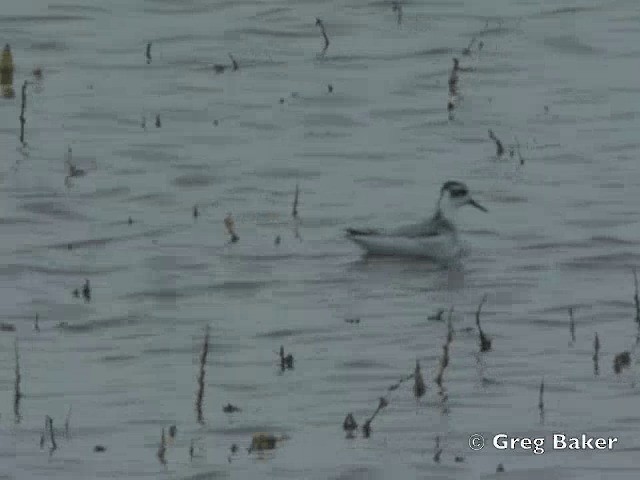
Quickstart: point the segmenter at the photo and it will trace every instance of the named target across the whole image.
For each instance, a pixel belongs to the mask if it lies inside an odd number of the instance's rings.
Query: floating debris
[[[253,451],[258,451],[271,450],[275,449],[278,442],[285,439],[285,437],[276,437],[275,435],[267,433],[253,433],[251,444],[248,450],[250,454]]]
[[[324,56],[330,44],[329,38],[328,37],[326,33],[325,27],[323,22],[320,18],[316,18],[316,21],[315,25],[319,27],[324,40],[324,46],[320,54],[318,55],[323,56]]]
[[[226,413],[232,413],[241,412],[241,410],[240,408],[229,403],[223,407],[223,412]]]
[[[85,279],[85,282],[82,289],[82,295],[86,303],[89,303],[91,300],[91,290],[90,283],[88,279]]]
[[[358,425],[352,413],[348,413],[343,423],[343,430],[346,432],[349,437],[353,436],[353,432],[358,429]]]
[[[1,59],[0,60],[0,88],[2,92],[2,96],[5,98],[15,98],[15,92],[13,87],[14,73],[14,65],[10,45],[6,44],[3,50]]]
[[[489,138],[494,141],[494,142],[496,146],[496,155],[499,159],[504,153],[504,148],[502,142],[499,140],[491,129],[489,129],[488,132]]]
[[[286,355],[285,355],[283,346],[281,346],[279,351],[281,372],[282,371],[283,372],[288,369],[290,370],[294,368],[294,358],[292,354],[290,353]]]
[[[624,368],[628,368],[631,362],[630,351],[625,351],[618,354],[614,357],[614,366],[613,366],[615,374],[620,374]]]
[[[203,401],[205,384],[204,382],[205,378],[207,357],[209,349],[209,326],[207,325],[205,329],[205,334],[199,362],[199,373],[197,379],[198,388],[197,390],[195,406],[197,422],[201,424],[204,424],[202,405]]]
[[[150,41],[146,46],[146,52],[145,54],[146,58],[146,62],[147,64],[151,64],[152,60],[151,51],[152,44]]]
[[[231,237],[230,242],[232,243],[236,243],[239,239],[239,238],[235,231],[235,223],[232,217],[231,213],[228,213],[224,220],[224,224],[227,230],[227,231]]]

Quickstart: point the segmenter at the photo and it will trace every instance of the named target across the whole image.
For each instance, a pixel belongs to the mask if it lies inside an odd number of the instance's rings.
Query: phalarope
[[[362,229],[351,228],[347,229],[347,238],[362,247],[368,254],[377,255],[427,257],[437,260],[448,260],[458,255],[460,251],[454,219],[456,211],[464,205],[471,205],[482,211],[487,212],[486,208],[481,205],[470,196],[468,187],[464,183],[456,181],[447,181],[442,185],[435,212],[432,217],[422,222],[389,230],[368,228]]]

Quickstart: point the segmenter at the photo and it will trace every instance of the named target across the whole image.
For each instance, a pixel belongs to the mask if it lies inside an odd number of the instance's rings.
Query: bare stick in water
[[[392,1],[392,11],[396,13],[398,26],[401,25],[403,13],[401,4],[397,1]]]
[[[46,417],[46,421],[47,423],[50,436],[51,447],[50,448],[49,454],[52,455],[55,450],[57,450],[57,443],[56,443],[54,431],[52,418],[51,417],[47,415]]]
[[[25,79],[22,87],[21,96],[21,113],[19,118],[21,126],[20,133],[20,141],[23,146],[25,146],[25,128],[26,120],[25,116],[26,102],[26,91],[28,83]]]
[[[147,64],[150,64],[152,60],[151,51],[152,42],[148,42],[146,48],[146,60]]]
[[[633,270],[634,280],[634,301],[636,312],[635,321],[638,327],[638,331],[636,339],[636,343],[640,343],[640,300],[638,290],[638,280],[636,268],[634,266]]]
[[[323,56],[326,52],[330,44],[330,42],[325,29],[323,22],[320,18],[316,18],[316,25],[320,28],[324,41],[324,46],[319,56]]]
[[[417,401],[424,395],[426,391],[426,387],[421,370],[420,365],[417,359],[416,366],[414,372],[414,382],[413,391]]]
[[[296,186],[293,204],[292,212],[292,216],[295,218],[299,217],[298,216],[299,193],[299,186],[297,183]]]
[[[366,421],[363,425],[362,430],[364,438],[369,438],[371,431],[371,423],[380,411],[388,405],[388,402],[385,397],[379,397],[379,404],[377,408],[370,418],[366,420]]]
[[[593,357],[594,369],[594,375],[597,376],[599,375],[599,359],[600,343],[597,331],[595,334],[594,343],[594,353]]]
[[[486,336],[482,330],[480,323],[480,315],[482,307],[487,299],[487,294],[485,294],[482,299],[480,303],[476,312],[476,324],[478,329],[480,342],[480,351],[482,352],[491,351],[491,340]]]
[[[159,447],[157,453],[157,457],[159,460],[161,464],[166,465],[166,443],[165,432],[164,428],[162,428],[161,439]]]
[[[202,407],[205,384],[205,376],[206,370],[205,370],[209,346],[209,326],[207,325],[202,349],[200,357],[199,373],[197,379],[198,387],[195,405],[197,420],[199,424],[204,424],[204,421]]]
[[[489,129],[488,132],[489,138],[495,142],[496,148],[496,155],[497,157],[501,157],[504,153],[504,148],[502,142],[499,140],[491,129]]]
[[[68,439],[70,438],[70,422],[72,407],[70,406],[66,417],[64,426],[65,430],[65,438]]]
[[[571,306],[568,311],[569,311],[569,316],[570,320],[569,325],[570,334],[571,340],[570,338],[569,346],[573,346],[576,340],[575,333],[575,323],[573,315],[573,309]]]
[[[21,419],[20,412],[20,401],[22,397],[21,388],[21,378],[19,358],[18,342],[17,338],[14,345],[15,353],[15,374],[14,397],[14,410],[15,422],[19,423]]]
[[[540,416],[540,422],[543,423],[544,421],[544,397],[543,399],[544,393],[544,380],[542,380],[540,385],[539,394],[539,404],[538,404]]]

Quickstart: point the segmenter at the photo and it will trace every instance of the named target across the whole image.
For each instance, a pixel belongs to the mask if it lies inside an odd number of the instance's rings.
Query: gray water
[[[15,325],[16,332],[0,332],[0,476],[23,479],[154,478],[328,479],[403,478],[616,479],[639,478],[640,414],[636,364],[632,267],[640,263],[638,198],[640,11],[635,0],[542,2],[523,0],[405,2],[400,26],[389,2],[219,2],[210,0],[5,1],[0,9],[0,43],[12,44],[17,98],[0,101],[1,321]],[[430,215],[442,183],[451,179],[465,181],[490,213],[464,210],[459,219],[469,253],[455,270],[421,261],[366,259],[341,233],[346,226],[398,225]],[[468,436],[474,433],[549,437],[556,432],[619,437],[615,450],[602,452],[532,451],[469,450]],[[452,305],[455,333],[443,382],[449,398],[444,406],[434,383],[448,327],[427,317]],[[211,329],[202,426],[196,422],[194,407],[198,362],[206,324]],[[390,402],[373,421],[371,438],[346,439],[341,422],[350,411],[362,425],[382,395]],[[453,56],[474,70],[460,74],[460,103],[452,120],[446,118],[447,79]],[[39,65],[45,78],[28,88],[26,149],[19,145],[20,86]],[[409,380],[390,393],[387,387],[411,372],[419,359],[429,390],[417,403]],[[246,453],[254,431],[288,437],[273,451]],[[14,341],[18,341],[22,381],[19,423],[14,416]],[[524,165],[508,152],[499,160],[486,133],[490,127],[506,146],[519,143]],[[481,322],[494,348],[480,355],[474,312],[486,293]],[[162,428],[176,424],[178,433],[166,453],[166,468],[156,458]],[[58,449],[39,445],[46,414],[53,419]],[[87,175],[65,185],[67,148]],[[277,352],[281,345],[295,357],[295,369],[280,372]],[[230,245],[222,220],[232,212],[241,241]],[[615,375],[613,357],[631,349],[631,367]],[[71,295],[87,278],[93,287],[90,304]],[[215,75],[212,64],[229,62],[231,51],[241,68]],[[323,42],[314,17],[323,19],[332,44],[320,58]],[[596,331],[600,339],[600,376],[593,375],[593,342]],[[460,53],[474,35],[485,44],[467,57]],[[296,183],[300,185],[299,222],[290,217]],[[570,346],[568,307],[574,308],[576,342]],[[544,419],[539,416],[539,385],[544,378]],[[439,464],[433,460],[436,436],[443,450]],[[224,414],[227,402],[241,407],[241,413]],[[146,42],[152,42],[152,63],[145,63]],[[63,424],[70,408],[69,439]]]

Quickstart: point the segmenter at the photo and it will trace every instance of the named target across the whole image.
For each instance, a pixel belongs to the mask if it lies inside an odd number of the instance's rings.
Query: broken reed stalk
[[[26,120],[25,116],[26,102],[26,91],[28,83],[25,79],[22,87],[21,96],[21,113],[19,118],[21,126],[20,129],[20,141],[23,146],[25,146],[25,139],[24,141],[25,133],[25,128]]]
[[[414,384],[413,389],[414,395],[418,401],[426,392],[426,387],[421,370],[420,365],[418,360],[416,360],[416,364],[413,376],[414,380]]]
[[[56,449],[57,451],[57,443],[56,443],[54,431],[53,426],[53,422],[52,417],[51,417],[47,415],[46,418],[46,424],[47,424],[50,436],[51,447],[49,453],[51,456]]]
[[[543,399],[544,393],[544,380],[542,380],[540,385],[539,394],[539,402],[538,404],[540,416],[540,422],[543,423],[544,421],[544,397]]]
[[[316,18],[316,25],[320,28],[324,41],[324,46],[319,56],[323,56],[326,52],[330,44],[330,42],[328,37],[322,20],[318,18]]]
[[[70,438],[70,421],[72,408],[70,404],[69,408],[65,421],[64,428],[65,426],[65,438],[68,439]]]
[[[452,315],[453,307],[451,307],[449,311],[447,326],[447,336],[445,345],[443,347],[443,355],[440,362],[440,367],[435,382],[439,388],[439,396],[441,397],[444,414],[448,413],[448,409],[446,405],[447,398],[448,398],[445,390],[443,386],[443,375],[445,370],[449,363],[449,350],[453,337]]]
[[[599,375],[599,359],[600,343],[597,331],[595,334],[594,343],[594,353],[592,359],[593,357],[594,369],[594,375],[597,376]]]
[[[15,373],[14,396],[14,410],[15,422],[19,423],[21,419],[20,412],[20,401],[22,397],[21,388],[21,376],[19,358],[18,342],[17,338],[14,345],[15,353]]]
[[[569,346],[573,346],[576,340],[575,333],[575,323],[573,315],[573,308],[571,307],[568,309],[569,313],[569,319],[570,317],[569,327],[571,339],[569,343]]]
[[[502,142],[499,140],[491,129],[489,129],[488,132],[489,138],[494,141],[494,142],[496,146],[496,155],[497,157],[501,157],[504,153],[504,148]]]
[[[396,12],[397,18],[397,25],[400,26],[402,21],[402,16],[403,14],[402,7],[398,1],[393,1],[392,4],[392,12]]]
[[[202,406],[204,394],[206,366],[208,352],[209,350],[209,327],[207,324],[205,331],[205,335],[202,349],[200,357],[198,379],[197,377],[198,388],[196,396],[195,408],[198,423],[204,424]]]
[[[166,465],[166,443],[165,432],[164,428],[162,428],[161,439],[159,447],[157,453],[157,457],[161,464]]]
[[[635,320],[638,328],[638,332],[636,338],[636,344],[640,343],[640,299],[638,291],[638,280],[636,268],[634,266],[633,270],[634,280],[634,301],[636,313]]]
[[[476,325],[478,329],[480,342],[480,352],[486,352],[491,350],[491,340],[486,336],[482,330],[480,323],[480,316],[482,307],[488,298],[486,293],[482,298],[475,315],[476,321]]]
[[[298,216],[299,193],[299,186],[297,183],[294,196],[294,200],[292,210],[292,216],[295,218],[299,217]]]
[[[443,451],[443,450],[440,445],[440,436],[436,436],[435,443],[436,443],[434,451],[434,455],[433,459],[435,463],[439,463],[440,462],[440,458]]]
[[[378,406],[370,418],[366,420],[362,428],[364,438],[369,438],[371,433],[371,423],[380,411],[388,405],[388,402],[385,397],[380,397]]]

